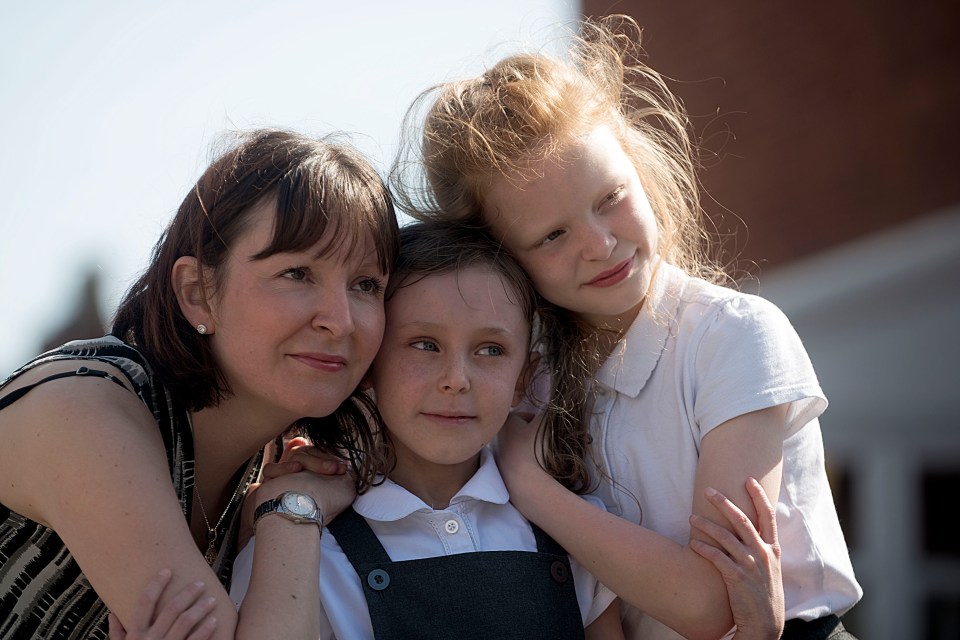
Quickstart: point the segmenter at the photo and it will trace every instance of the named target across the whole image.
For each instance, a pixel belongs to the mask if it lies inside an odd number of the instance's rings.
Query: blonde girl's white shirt
[[[591,430],[599,460],[618,486],[604,480],[596,493],[609,511],[686,545],[689,539],[695,476],[702,437],[724,422],[747,412],[789,403],[789,423],[784,433],[783,477],[777,508],[787,618],[813,619],[832,613],[840,615],[857,602],[863,593],[856,580],[835,509],[824,466],[822,437],[818,417],[828,405],[808,356],[794,328],[779,309],[766,300],[692,278],[671,265],[661,264],[643,309],[596,376]],[[628,638],[659,639],[681,637],[624,602],[624,625]]]
[[[530,524],[509,501],[509,495],[490,451],[483,449],[479,470],[455,496],[447,509],[435,510],[404,488],[389,480],[359,496],[352,507],[364,516],[392,560],[401,561],[479,551],[536,551],[536,542]],[[360,578],[332,534],[325,529],[321,541],[320,590],[321,639],[359,640],[373,637],[373,630]],[[571,566],[577,598],[584,626],[591,624],[617,597],[571,557]],[[255,541],[254,537],[239,554],[234,565],[231,597],[238,608],[249,584]],[[600,506],[599,500],[590,499]]]

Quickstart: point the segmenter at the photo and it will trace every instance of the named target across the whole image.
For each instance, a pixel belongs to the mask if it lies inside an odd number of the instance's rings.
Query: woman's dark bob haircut
[[[201,268],[201,282],[211,282],[214,293],[221,282],[227,253],[250,224],[252,210],[265,201],[276,202],[276,219],[273,238],[258,258],[265,258],[276,253],[308,249],[323,238],[326,252],[356,243],[369,234],[376,245],[380,269],[388,274],[398,252],[399,232],[392,199],[380,176],[358,150],[329,138],[317,139],[285,130],[258,130],[240,134],[234,145],[211,163],[182,203],[175,216],[155,246],[149,266],[124,297],[117,312],[111,333],[142,350],[165,385],[193,411],[218,404],[231,391],[207,340],[189,324],[179,308],[171,279],[174,264],[181,256],[196,256]]]

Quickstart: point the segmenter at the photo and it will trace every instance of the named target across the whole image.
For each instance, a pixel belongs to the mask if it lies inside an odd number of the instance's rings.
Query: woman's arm
[[[589,504],[570,492],[544,472],[534,457],[536,424],[529,424],[512,417],[499,436],[498,462],[514,504],[530,520],[539,525],[600,580],[623,599],[689,638],[718,638],[734,625],[724,581],[715,567],[690,548]],[[749,515],[755,512],[743,485],[747,477],[761,478],[768,495],[778,495],[783,426],[786,410],[776,407],[737,417],[711,431],[703,440],[697,475],[694,513],[722,523],[726,520],[702,495],[707,486],[716,487]]]
[[[171,482],[163,443],[153,418],[134,394],[100,378],[72,377],[39,386],[0,413],[0,431],[5,436],[0,459],[5,478],[0,488],[0,501],[12,509],[57,531],[101,598],[122,623],[132,624],[143,585],[165,568],[172,572],[171,582],[159,601],[160,608],[189,585],[201,581],[214,599],[213,616],[219,620],[214,638],[257,637],[256,633],[289,637],[308,637],[316,623],[302,603],[317,599],[319,558],[306,552],[291,563],[289,549],[319,549],[319,529],[276,518],[267,518],[262,529],[264,543],[257,549],[275,562],[260,562],[268,569],[253,575],[253,585],[258,586],[254,610],[238,628],[238,615],[227,594],[200,553],[185,520]],[[46,365],[27,373],[6,391],[59,370]],[[291,480],[273,479],[272,493],[297,487]],[[321,488],[314,484],[310,491],[327,510]],[[350,503],[332,492],[337,502]],[[352,481],[345,480],[352,494]]]

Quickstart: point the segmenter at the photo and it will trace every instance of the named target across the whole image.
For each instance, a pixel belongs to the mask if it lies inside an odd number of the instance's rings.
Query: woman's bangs
[[[301,252],[319,245],[318,258],[344,249],[351,252],[369,238],[377,251],[379,268],[385,273],[389,272],[395,255],[396,235],[396,222],[393,207],[385,191],[371,188],[365,176],[355,176],[343,171],[328,171],[328,175],[312,176],[319,179],[304,180],[302,174],[281,182],[277,191],[277,216],[270,245],[260,254],[264,257],[281,252]]]

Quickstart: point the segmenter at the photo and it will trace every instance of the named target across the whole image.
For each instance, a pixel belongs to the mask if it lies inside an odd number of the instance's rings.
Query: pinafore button
[[[388,573],[381,569],[375,569],[368,574],[367,581],[368,585],[375,591],[380,591],[386,589],[390,583],[390,578]]]
[[[556,560],[552,562],[550,569],[551,576],[557,583],[564,584],[568,579],[569,573],[567,565],[561,561]]]

